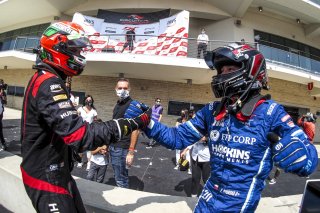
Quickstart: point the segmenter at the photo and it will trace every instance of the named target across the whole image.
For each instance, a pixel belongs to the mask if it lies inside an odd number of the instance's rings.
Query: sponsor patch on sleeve
[[[53,100],[56,101],[60,100],[64,100],[68,99],[66,94],[62,94],[54,96],[53,95]]]
[[[292,121],[290,121],[286,124],[290,127],[294,127],[294,122]]]
[[[267,115],[271,115],[274,109],[277,104],[276,103],[272,103],[268,109],[267,114]]]
[[[213,110],[214,102],[210,102],[209,105],[209,110]]]
[[[282,123],[283,122],[285,122],[290,118],[292,117],[288,114],[284,116],[281,118]]]
[[[77,115],[78,114],[77,111],[68,111],[66,112],[65,112],[60,115],[61,119],[63,119],[71,115]]]
[[[70,108],[71,106],[70,101],[65,101],[58,103],[59,108],[61,109],[66,108]]]
[[[52,84],[54,85],[50,85],[50,91],[54,93],[60,92],[63,91],[63,90],[60,84]]]

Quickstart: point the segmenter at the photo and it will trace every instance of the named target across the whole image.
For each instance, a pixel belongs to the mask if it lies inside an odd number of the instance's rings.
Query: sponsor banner
[[[101,19],[104,19],[104,21],[110,23],[114,23],[124,25],[135,25],[148,24],[152,23],[159,22],[159,20],[170,16],[170,9],[149,13],[126,13],[114,12],[106,10],[103,10],[99,9],[98,12],[97,17]]]
[[[95,52],[100,52],[104,50],[109,50],[112,52],[121,53],[126,42],[126,33],[133,29],[135,33],[133,44],[134,47],[132,53],[136,54],[157,55],[166,56],[187,57],[189,21],[189,11],[183,11],[175,15],[161,20],[159,22],[150,24],[132,25],[125,25],[106,22],[100,23],[99,28],[93,28],[102,35],[100,36],[89,36],[93,47],[90,51]],[[88,19],[88,15],[82,18],[73,19],[82,26],[83,26],[87,23],[82,20]],[[128,45],[123,52],[125,53],[130,51]],[[79,16],[78,12],[76,16]],[[94,23],[98,23],[96,20]],[[93,31],[91,27],[91,32]]]
[[[72,23],[73,22],[80,24],[83,28],[85,32],[89,35],[93,35],[95,33],[99,32],[101,27],[101,24],[105,21],[102,19],[96,18],[88,16],[83,15],[79,13],[75,13],[73,17]]]
[[[113,49],[117,52],[121,52],[123,46],[126,41],[126,33],[133,28],[136,35],[134,41],[134,49],[133,53],[139,52],[141,51],[145,51],[144,55],[145,54],[155,54],[156,50],[155,48],[152,48],[152,46],[157,47],[157,38],[159,27],[159,23],[140,25],[139,26],[133,25],[124,25],[109,23],[102,23],[100,31],[100,35],[108,34],[108,44],[106,48]],[[147,50],[141,47],[146,47],[146,43],[148,45]],[[95,48],[105,48],[103,47],[99,47],[95,46]]]
[[[183,11],[170,17],[160,20],[159,36],[158,41],[158,50],[157,55],[170,56],[175,56],[186,57],[187,55],[188,40],[185,38],[188,38],[189,24],[189,11]]]

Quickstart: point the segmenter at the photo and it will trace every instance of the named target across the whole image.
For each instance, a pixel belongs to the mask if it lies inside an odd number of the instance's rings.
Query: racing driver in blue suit
[[[302,130],[294,124],[290,116],[281,105],[270,99],[270,95],[260,95],[261,89],[268,89],[268,80],[265,59],[260,52],[248,45],[242,45],[234,43],[217,49],[207,54],[205,60],[210,69],[216,69],[217,75],[212,78],[211,87],[216,98],[222,98],[221,100],[207,104],[203,109],[199,110],[194,118],[179,126],[170,128],[158,122],[151,122],[145,131],[148,136],[163,145],[171,149],[182,149],[198,141],[205,135],[209,135],[209,142],[211,169],[211,176],[206,183],[195,208],[194,212],[254,212],[260,200],[261,193],[265,186],[265,180],[268,176],[274,163],[286,172],[294,173],[300,176],[308,176],[317,168],[318,158],[315,147],[310,143]],[[271,144],[270,137],[267,137],[269,132],[275,133],[278,140]]]

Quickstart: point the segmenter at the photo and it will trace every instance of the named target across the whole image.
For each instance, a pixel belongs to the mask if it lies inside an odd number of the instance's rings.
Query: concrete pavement
[[[142,191],[164,194],[183,196],[189,196],[189,188],[191,181],[190,177],[185,173],[179,171],[173,170],[173,166],[172,159],[174,155],[173,151],[165,149],[164,147],[158,146],[148,150],[145,146],[146,139],[142,138],[139,139],[140,143],[138,144],[135,163],[129,172],[130,174],[130,188]],[[301,199],[306,179],[289,174],[281,174],[277,183],[273,185],[267,185],[262,195],[257,211],[263,213],[278,210],[283,213],[298,212]],[[13,109],[7,108],[6,107],[4,115],[4,126],[5,136],[9,144],[9,151],[15,154],[20,154],[20,147],[19,136],[21,112],[22,111]],[[104,183],[114,185],[113,172],[109,165]],[[73,175],[85,178],[86,174],[85,169],[74,168]],[[318,168],[317,170],[311,177],[311,179],[316,179],[320,178],[320,173]],[[319,155],[320,145],[316,144]],[[169,179],[171,181],[165,181]]]

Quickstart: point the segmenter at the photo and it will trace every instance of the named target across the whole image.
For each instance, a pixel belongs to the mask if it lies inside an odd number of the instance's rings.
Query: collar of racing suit
[[[235,115],[237,119],[243,122],[249,120],[254,110],[261,104],[267,100],[268,100],[272,97],[268,94],[264,96],[263,96],[259,94],[260,95],[258,95],[251,97]],[[217,121],[221,120],[228,114],[225,105],[223,105],[222,109],[217,113],[216,118]]]
[[[38,70],[44,70],[54,74],[58,76],[62,79],[64,80],[68,77],[67,76],[60,72],[58,72],[53,68],[49,65],[45,63],[41,62],[43,61],[38,62],[40,61],[36,61],[36,65],[32,65],[34,66],[31,68]]]

